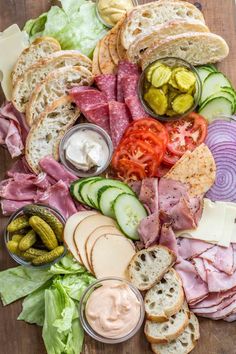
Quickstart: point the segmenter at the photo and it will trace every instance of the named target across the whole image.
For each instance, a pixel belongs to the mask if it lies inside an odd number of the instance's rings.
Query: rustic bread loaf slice
[[[59,42],[55,39],[51,37],[40,37],[35,40],[31,45],[22,52],[15,65],[14,69],[12,73],[12,80],[13,86],[14,86],[17,80],[29,67],[33,65],[39,60],[48,56],[53,53],[61,50],[61,48]]]
[[[149,64],[158,59],[164,57],[168,57],[168,56],[181,58],[193,65],[203,65],[209,63],[215,63],[222,60],[227,56],[229,52],[229,48],[227,44],[223,38],[215,34],[211,33],[190,32],[188,33],[180,34],[169,37],[163,40],[158,41],[152,44],[152,46],[148,48],[142,58],[141,65],[144,70]]]
[[[146,320],[144,331],[147,339],[150,343],[167,343],[177,338],[182,334],[189,323],[189,311],[187,303],[185,302],[179,312],[173,315],[165,322],[160,323],[148,320]]]
[[[165,321],[169,319],[169,317],[175,314],[179,311],[183,304],[184,300],[184,294],[182,286],[182,282],[176,271],[172,268],[169,272],[164,275],[161,280],[146,293],[144,301],[146,314],[148,319],[159,322]]]
[[[38,174],[41,170],[38,162],[44,157],[49,155],[53,156],[55,160],[59,160],[59,146],[61,139],[69,128],[73,125],[79,116],[80,112],[69,96],[64,96],[56,101],[51,105],[46,107],[45,111],[42,112],[37,121],[32,127],[27,137],[26,143],[25,156],[29,166],[34,173]]]
[[[51,55],[46,59],[38,61],[35,65],[31,66],[16,82],[13,92],[13,103],[16,108],[21,112],[25,112],[27,103],[28,103],[31,95],[36,86],[46,78],[48,74],[57,69],[68,66],[83,66],[91,71],[92,67],[92,63],[90,59],[85,56],[78,51],[74,50],[68,51],[59,51]]]
[[[189,323],[184,332],[176,339],[172,341],[167,344],[152,344],[151,347],[154,353],[157,354],[187,354],[191,352],[195,346],[198,339],[200,338],[199,325],[197,317],[192,313],[191,314]]]
[[[209,28],[206,25],[199,21],[189,21],[181,19],[182,20],[172,20],[160,25],[151,33],[143,36],[134,41],[128,49],[127,54],[128,59],[132,62],[139,63],[143,56],[146,50],[151,46],[152,46],[153,42],[159,41],[167,38],[167,37],[183,33],[192,32],[209,32]]]
[[[128,268],[128,272],[130,281],[140,290],[147,290],[151,288],[155,284],[160,281],[163,276],[172,266],[176,260],[176,257],[174,253],[166,247],[158,245],[159,246],[153,246],[149,248],[137,252],[131,261]]]
[[[138,38],[151,33],[155,30],[157,26],[171,20],[176,19],[184,19],[188,21],[192,21],[196,20],[205,23],[204,18],[201,12],[193,5],[189,3],[184,1],[172,0],[159,0],[143,5],[139,6],[135,8],[129,13],[127,18],[123,26],[121,36],[121,41],[125,49],[128,49],[131,44]]]
[[[28,125],[30,126],[37,121],[40,114],[45,110],[46,106],[51,105],[55,101],[65,95],[67,95],[70,89],[75,86],[87,86],[92,85],[93,81],[93,77],[91,72],[83,66],[76,66],[72,67],[68,66],[68,67],[61,68],[54,71],[50,74],[47,77],[42,83],[38,85],[32,93],[30,100],[27,106],[26,115],[26,120]]]

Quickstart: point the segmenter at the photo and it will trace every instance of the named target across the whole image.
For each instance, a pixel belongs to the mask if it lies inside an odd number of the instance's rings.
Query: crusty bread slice
[[[79,116],[80,112],[69,96],[64,96],[56,101],[51,105],[46,107],[44,111],[40,115],[37,122],[32,127],[27,137],[26,143],[25,156],[28,163],[32,171],[37,174],[41,171],[39,165],[39,161],[44,157],[49,155],[53,156],[55,160],[59,160],[59,144],[61,139],[65,133],[75,122]]]
[[[124,17],[120,19],[120,20],[111,30],[108,35],[108,44],[110,55],[115,65],[118,65],[119,61],[120,57],[119,59],[117,48],[117,41],[118,35],[123,24],[125,18],[125,14]]]
[[[146,315],[148,319],[159,322],[166,321],[171,316],[175,314],[179,311],[183,304],[184,300],[184,294],[182,286],[182,282],[179,276],[173,268],[164,275],[160,281],[147,292],[144,299]]]
[[[137,252],[131,261],[128,268],[128,272],[130,281],[140,290],[147,290],[151,288],[155,284],[160,281],[163,276],[172,266],[176,260],[176,257],[174,253],[166,247],[158,245],[159,246],[153,246],[149,248]]]
[[[189,310],[186,301],[179,312],[173,315],[165,322],[159,323],[161,322],[155,322],[148,320],[146,320],[144,331],[147,339],[150,343],[167,343],[177,338],[182,334],[189,323]]]
[[[163,24],[159,25],[153,32],[143,36],[134,41],[128,49],[127,56],[130,61],[135,63],[139,63],[143,56],[145,51],[151,46],[152,46],[153,42],[159,41],[167,38],[167,37],[183,33],[192,32],[209,32],[209,28],[206,25],[199,21],[189,21],[181,19],[182,20],[172,20]]]
[[[191,314],[189,323],[184,332],[176,339],[172,341],[167,344],[152,344],[151,347],[154,353],[157,354],[187,354],[191,352],[195,346],[198,339],[200,338],[199,325],[197,317],[192,313]]]
[[[51,55],[46,59],[38,61],[35,65],[31,66],[16,82],[13,92],[13,103],[16,108],[21,112],[25,112],[27,103],[28,103],[31,95],[36,86],[46,78],[48,74],[57,69],[68,66],[83,66],[91,71],[92,67],[92,63],[90,59],[85,56],[78,51],[74,50],[68,51],[59,51]]]
[[[15,65],[14,69],[12,73],[12,80],[13,86],[14,86],[17,80],[29,67],[33,65],[39,60],[43,58],[47,57],[51,54],[57,51],[60,51],[61,47],[58,41],[55,39],[51,37],[40,37],[35,40],[31,45],[22,52]]]
[[[227,56],[229,52],[229,48],[227,44],[223,38],[215,34],[211,33],[190,32],[188,33],[175,35],[154,43],[146,51],[142,59],[141,63],[143,70],[151,63],[160,58],[169,56],[181,58],[193,65],[203,65],[209,63],[215,63],[222,60]]]
[[[34,122],[38,120],[39,115],[45,110],[46,106],[51,105],[55,101],[65,95],[67,95],[70,89],[75,86],[85,86],[92,85],[93,81],[93,76],[89,70],[82,66],[76,66],[72,67],[68,66],[68,67],[61,68],[54,71],[50,74],[47,77],[41,84],[37,85],[30,98],[30,100],[27,106],[26,115],[26,120],[28,125],[31,126]]]
[[[135,8],[129,13],[127,18],[123,26],[121,36],[121,40],[123,45],[125,49],[128,49],[131,44],[138,38],[151,33],[155,30],[157,26],[171,20],[176,19],[184,19],[188,21],[192,21],[196,20],[205,23],[204,18],[201,12],[193,5],[189,3],[184,1],[172,0],[159,0],[143,5],[139,6]]]

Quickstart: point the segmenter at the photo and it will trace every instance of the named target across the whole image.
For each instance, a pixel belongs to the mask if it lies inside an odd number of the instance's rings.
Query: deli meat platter
[[[236,4],[234,0],[155,0],[69,0],[33,2],[25,1],[7,2],[0,0],[0,232],[0,321],[1,353],[22,354],[152,354],[235,354],[236,328],[236,50]]]

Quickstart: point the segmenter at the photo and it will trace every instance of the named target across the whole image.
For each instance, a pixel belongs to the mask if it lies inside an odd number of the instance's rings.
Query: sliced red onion
[[[211,189],[207,192],[206,197],[214,201],[225,201],[236,202],[236,138],[235,143],[229,142],[223,142],[212,145],[210,148],[216,163],[216,180],[214,184]]]
[[[236,121],[234,120],[227,120],[220,119],[213,121],[208,127],[208,132],[207,137],[205,142],[207,146],[211,149],[212,146],[219,143],[226,142],[235,142],[236,144]]]

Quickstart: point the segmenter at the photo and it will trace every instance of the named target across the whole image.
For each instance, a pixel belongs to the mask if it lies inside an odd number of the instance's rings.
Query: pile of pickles
[[[9,251],[35,266],[45,265],[54,261],[64,253],[65,249],[63,245],[63,233],[64,225],[55,216],[55,215],[42,206],[34,205],[26,205],[23,210],[23,214],[10,222],[7,227],[7,231],[9,235],[9,240],[6,244]]]
[[[160,62],[156,62],[149,67],[145,74],[144,92],[143,97],[146,103],[156,115],[163,116],[167,116],[171,117],[184,114],[194,106],[195,100],[194,96],[196,91],[196,77],[194,73],[186,67],[180,66],[171,67]]]

